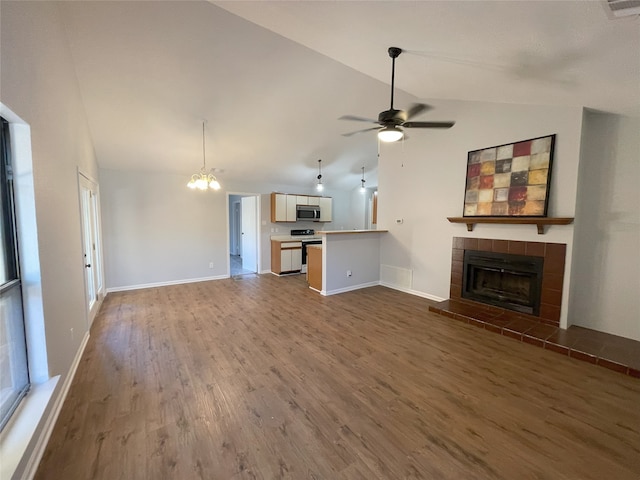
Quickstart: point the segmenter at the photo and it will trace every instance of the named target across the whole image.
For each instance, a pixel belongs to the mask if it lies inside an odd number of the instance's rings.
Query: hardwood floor
[[[89,343],[35,478],[40,479],[579,479],[640,479],[640,380],[535,347],[428,312],[429,301],[379,286],[325,298],[307,288],[302,276],[280,277],[265,275],[109,294],[96,320]]]

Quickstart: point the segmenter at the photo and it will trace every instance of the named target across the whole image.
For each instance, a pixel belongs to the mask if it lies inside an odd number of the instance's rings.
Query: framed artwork
[[[552,164],[556,134],[468,152],[464,207],[463,217],[500,216],[546,217],[547,213]]]

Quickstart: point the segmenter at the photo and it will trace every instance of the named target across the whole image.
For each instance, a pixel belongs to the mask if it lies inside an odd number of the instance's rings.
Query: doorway
[[[229,270],[231,278],[245,275],[258,273],[259,257],[259,225],[260,221],[259,214],[260,196],[256,194],[228,194],[229,212]]]
[[[102,265],[102,253],[100,229],[98,185],[86,176],[78,172],[82,230],[83,262],[85,277],[85,284],[86,304],[88,319],[88,328],[92,324],[100,304],[99,300],[103,297],[104,291]]]

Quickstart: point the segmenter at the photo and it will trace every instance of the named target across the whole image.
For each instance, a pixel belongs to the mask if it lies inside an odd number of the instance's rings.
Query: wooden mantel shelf
[[[475,224],[479,223],[502,224],[527,224],[536,225],[537,227],[538,234],[545,234],[544,228],[548,225],[567,225],[573,222],[575,218],[565,217],[488,217],[447,217],[448,221],[452,223],[463,223],[467,225],[467,231],[473,231]]]

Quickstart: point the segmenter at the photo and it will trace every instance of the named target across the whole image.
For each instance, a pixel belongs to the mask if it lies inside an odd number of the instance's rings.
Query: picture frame
[[[468,152],[463,217],[547,217],[550,185],[556,134],[475,150]]]

